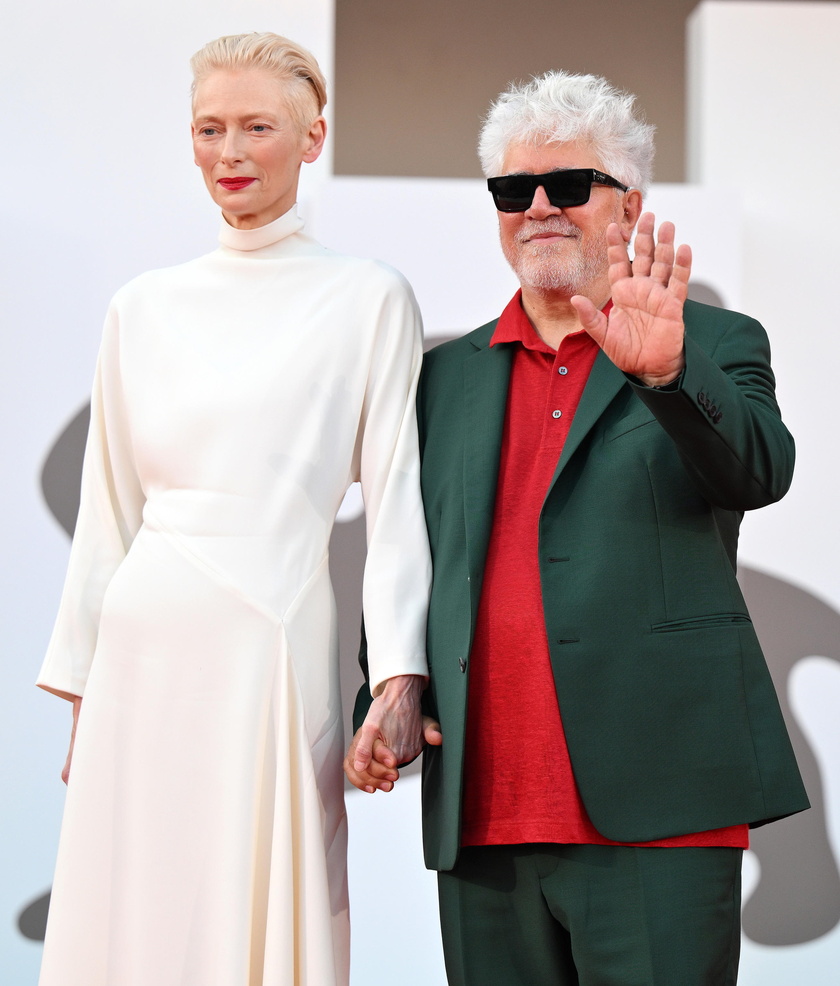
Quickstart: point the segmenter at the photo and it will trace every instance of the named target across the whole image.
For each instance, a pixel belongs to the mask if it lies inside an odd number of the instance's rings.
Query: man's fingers
[[[611,223],[607,228],[606,236],[610,283],[631,275],[632,270],[627,251],[627,244],[617,223]]]
[[[673,268],[674,258],[674,238],[675,232],[673,222],[663,222],[659,229],[653,257],[653,263],[650,270],[650,276],[664,286],[667,286]]]
[[[634,258],[632,264],[632,276],[649,276],[653,264],[655,249],[654,232],[655,218],[653,213],[648,212],[642,214],[637,225],[637,229],[634,241]]]
[[[581,325],[600,346],[606,335],[608,323],[607,319],[593,304],[590,299],[580,295],[575,295],[569,300],[577,312]]]
[[[386,792],[391,791],[400,774],[395,769],[386,767],[375,760],[372,760],[369,768],[361,771],[356,770],[350,753],[349,752],[343,764],[345,773],[350,783],[359,789],[368,793],[374,793],[377,789]]]
[[[668,285],[669,289],[684,301],[687,295],[692,263],[692,257],[691,248],[684,244],[677,249],[673,267]]]
[[[365,771],[368,767],[373,757],[372,742],[368,742],[360,736],[354,746],[352,753],[352,761],[354,769],[359,772]]]
[[[378,764],[390,769],[396,768],[398,763],[398,759],[396,755],[382,740],[377,738],[374,742],[373,747],[373,753],[371,761],[371,765]]]
[[[354,770],[351,762],[346,758],[344,762],[344,772],[349,782],[358,789],[370,794],[375,793],[376,788],[367,777],[359,773]]]
[[[374,752],[381,741],[378,729],[368,724],[363,724],[357,732],[350,749],[355,769],[361,772],[366,770],[374,758]],[[386,748],[385,754],[391,753]]]
[[[356,772],[348,759],[345,759],[344,764],[345,775],[351,784],[363,792],[371,794],[376,792],[377,787],[373,780],[367,774]]]
[[[399,771],[395,768],[391,767],[387,767],[375,760],[373,760],[365,773],[367,777],[375,781],[389,781],[393,783],[397,781],[399,777]]]
[[[393,751],[383,742],[376,728],[363,725],[357,733],[351,750],[354,768],[360,772],[368,770],[372,762],[377,761],[386,767],[393,768],[397,766],[397,758]]]
[[[374,793],[378,790],[386,793],[392,790],[399,777],[395,753],[377,736],[369,743],[371,732],[362,727],[356,733],[343,763],[344,772],[352,785],[366,793]],[[427,745],[438,746],[442,744],[443,738],[439,723],[428,716],[422,716],[423,739]]]
[[[443,737],[439,723],[427,716],[423,716],[423,733],[425,742],[429,745],[441,745],[443,741]]]
[[[656,232],[654,213],[644,213],[639,219],[634,244],[635,253],[631,273],[633,277],[649,277],[660,284],[682,301],[687,298],[687,287],[691,272],[692,256],[690,247],[684,244],[675,249],[675,228],[672,222],[664,221]],[[614,286],[620,278],[620,252],[609,227],[607,239],[610,264],[610,281]]]

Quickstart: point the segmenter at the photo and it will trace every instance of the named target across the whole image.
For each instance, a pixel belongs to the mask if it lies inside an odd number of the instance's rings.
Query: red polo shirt
[[[599,347],[582,331],[566,336],[556,352],[543,342],[524,313],[519,291],[502,313],[490,344],[511,343],[516,346],[511,372],[493,522],[470,664],[462,837],[462,845],[541,843],[616,844],[600,835],[590,822],[577,790],[560,717],[545,628],[538,557],[538,524],[542,505]],[[737,826],[641,844],[653,846],[748,846],[748,826]]]

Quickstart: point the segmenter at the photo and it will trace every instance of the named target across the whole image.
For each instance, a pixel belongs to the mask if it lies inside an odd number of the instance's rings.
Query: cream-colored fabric
[[[419,488],[414,399],[421,350],[419,318],[411,291],[398,274],[380,264],[334,255],[304,235],[294,211],[259,230],[222,229],[220,249],[186,265],[143,275],[118,292],[108,314],[95,382],[80,512],[59,616],[38,684],[61,695],[84,695],[65,810],[40,986],[328,986],[347,983],[349,959],[342,760],[343,745],[334,603],[328,569],[328,543],[337,509],[350,482],[361,480],[369,540],[364,593],[372,687],[397,673],[425,674],[424,640],[429,561]]]

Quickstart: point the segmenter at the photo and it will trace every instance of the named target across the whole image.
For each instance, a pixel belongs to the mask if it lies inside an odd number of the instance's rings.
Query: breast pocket
[[[605,431],[605,442],[609,443],[624,436],[657,423],[655,418],[646,408],[642,407],[623,417]]]
[[[651,625],[651,633],[677,633],[685,631],[735,627],[747,625],[751,626],[752,622],[749,616],[743,613],[720,613],[662,622]]]

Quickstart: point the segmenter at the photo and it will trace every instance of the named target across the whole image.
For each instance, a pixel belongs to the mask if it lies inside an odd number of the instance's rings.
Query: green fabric
[[[759,824],[808,807],[773,686],[735,576],[737,537],[743,511],[776,501],[788,490],[795,449],[777,409],[766,333],[756,321],[739,314],[688,302],[686,306],[686,366],[678,390],[655,391],[626,378],[601,352],[595,361],[539,520],[541,589],[554,679],[575,776],[588,813],[601,834],[620,842],[640,842],[740,823]],[[442,723],[443,744],[424,753],[423,804],[425,858],[430,869],[448,870],[459,853],[469,658],[491,525],[513,345],[488,346],[495,322],[427,353],[418,396],[423,494],[434,567],[427,640],[431,677],[426,709]],[[523,770],[527,769],[527,724],[523,724]],[[368,700],[363,693],[356,713],[362,717]]]
[[[740,850],[724,848],[637,849],[632,847],[535,845],[470,848],[463,851],[455,870],[439,873],[440,913],[449,986],[690,986],[735,986],[740,944]]]

